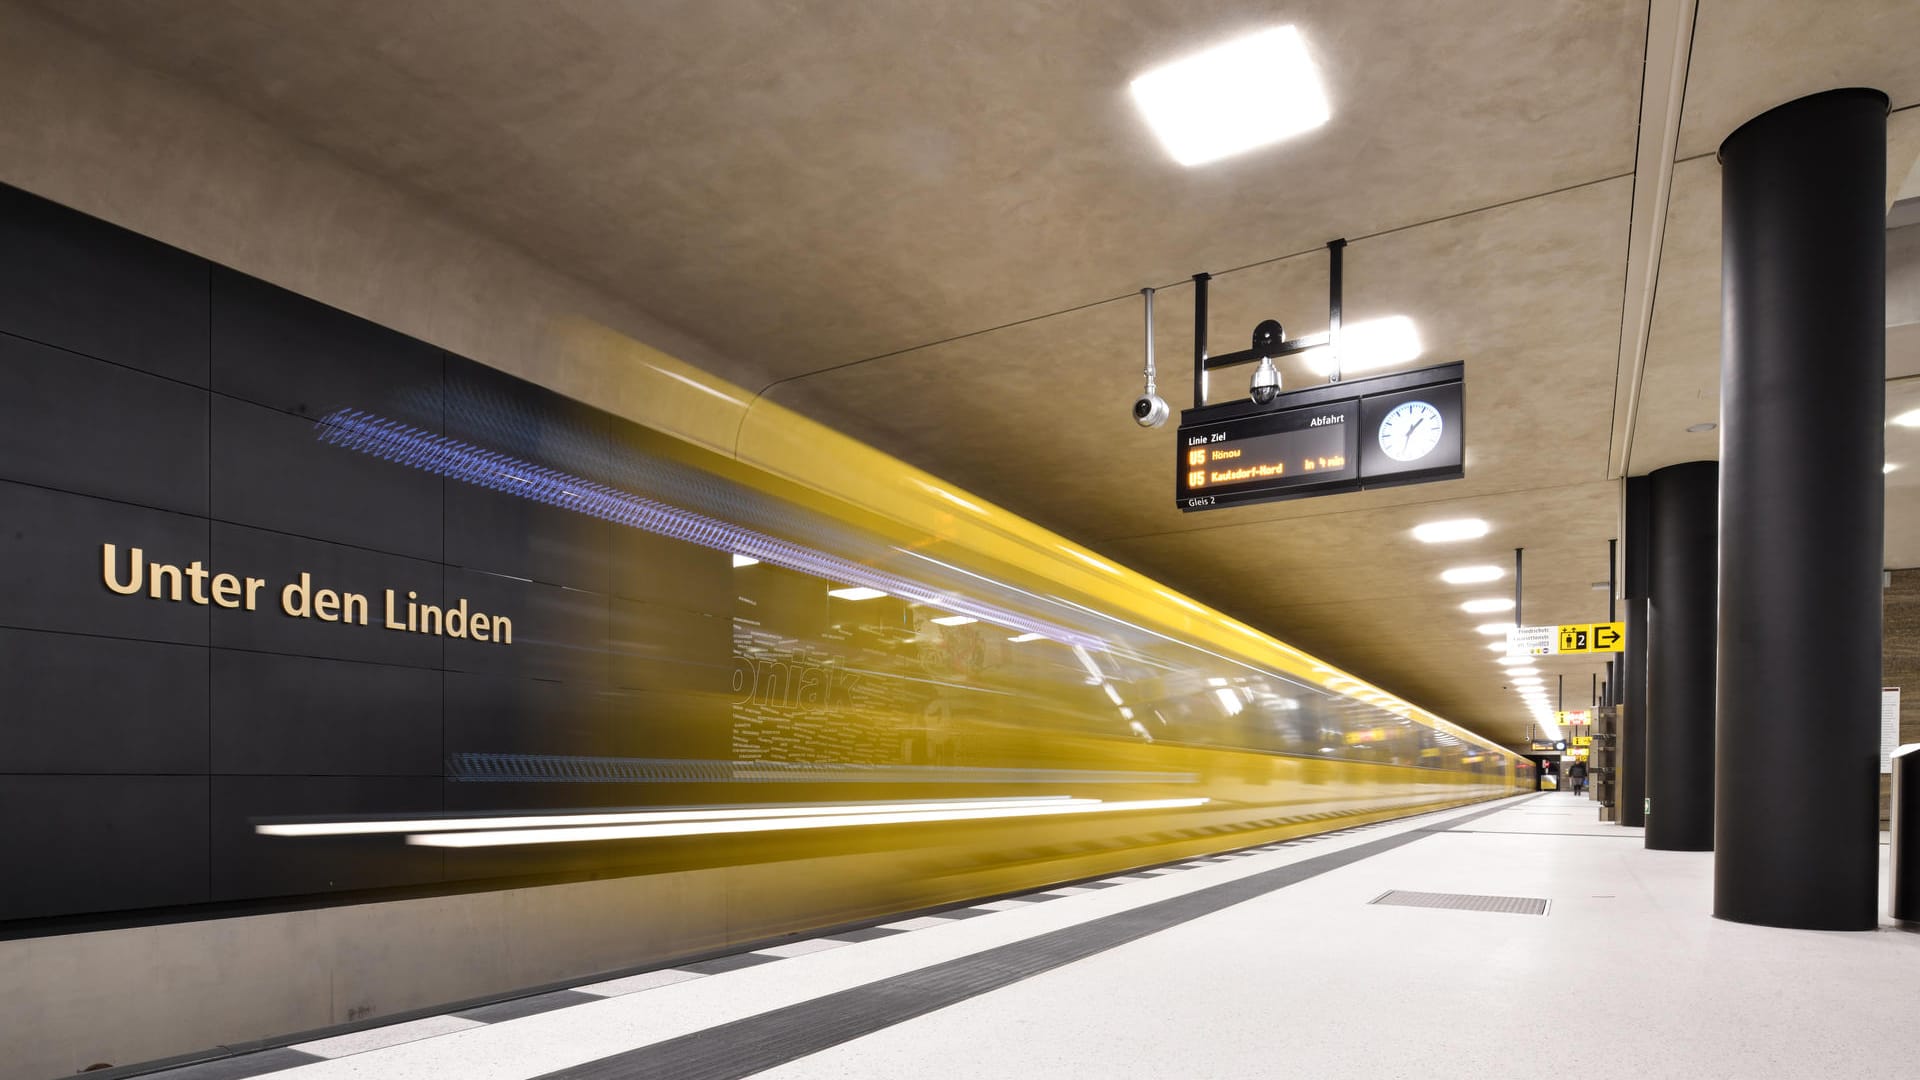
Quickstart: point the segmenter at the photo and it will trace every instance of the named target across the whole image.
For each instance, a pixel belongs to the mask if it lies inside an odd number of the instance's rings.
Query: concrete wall
[[[444,215],[434,205],[362,173],[316,147],[289,139],[255,117],[159,74],[130,66],[110,51],[38,14],[7,5],[0,40],[0,98],[7,106],[0,132],[0,180],[642,423],[660,415],[661,405],[632,377],[632,353],[570,349],[553,331],[557,321],[582,320],[607,327],[696,367],[750,387],[765,384],[753,368],[614,300],[593,287]]]

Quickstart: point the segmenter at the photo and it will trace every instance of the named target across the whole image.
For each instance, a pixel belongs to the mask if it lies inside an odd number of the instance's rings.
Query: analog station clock
[[[1378,440],[1383,451],[1396,461],[1407,462],[1422,458],[1432,451],[1439,442],[1445,424],[1439,410],[1425,401],[1414,400],[1405,402],[1392,409],[1381,421],[1378,431]]]

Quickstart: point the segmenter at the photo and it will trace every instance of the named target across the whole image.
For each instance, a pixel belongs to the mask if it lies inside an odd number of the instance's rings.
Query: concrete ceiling
[[[1442,585],[1440,569],[1527,554],[1527,622],[1594,620],[1605,616],[1606,541],[1617,533],[1618,473],[1714,454],[1686,425],[1717,418],[1717,176],[1710,152],[1737,123],[1785,99],[1837,85],[1879,85],[1901,109],[1920,102],[1920,73],[1903,44],[1920,39],[1920,4],[1831,0],[1809,4],[1658,0],[1477,0],[1469,19],[1454,4],[1022,0],[866,5],[810,0],[601,2],[214,0],[175,6],[123,0],[48,0],[32,5],[137,62],[209,92],[714,346],[723,374],[964,486],[1483,733],[1517,742],[1528,722],[1479,636],[1461,600],[1511,592],[1511,578],[1478,589]],[[1465,359],[1469,376],[1466,480],[1183,516],[1172,506],[1170,429],[1143,433],[1125,415],[1139,384],[1139,287],[1162,285],[1159,348],[1174,408],[1186,406],[1191,272],[1215,272],[1211,334],[1216,351],[1239,347],[1255,320],[1273,315],[1298,334],[1325,326],[1325,240],[1347,236],[1347,318],[1405,314],[1419,324],[1428,362]],[[1322,68],[1334,115],[1324,128],[1271,148],[1193,171],[1171,164],[1134,116],[1124,86],[1139,70],[1252,27],[1296,24]],[[1482,541],[1428,548],[1410,540],[1413,524],[1457,515],[1485,517],[1495,531]],[[1920,445],[1889,480],[1916,503],[1905,535],[1920,535]],[[1920,147],[1920,112],[1893,117],[1893,159]],[[1569,702],[1583,704],[1595,665],[1565,661]]]

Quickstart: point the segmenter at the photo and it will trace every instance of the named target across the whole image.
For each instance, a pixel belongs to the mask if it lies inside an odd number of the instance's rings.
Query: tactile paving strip
[[[679,1080],[737,1080],[883,1029],[1424,838],[1425,831],[1410,830],[1084,923],[572,1067],[545,1074],[536,1080],[630,1080],[671,1076]],[[1457,826],[1510,808],[1500,804],[1450,823]]]
[[[1546,899],[1536,898],[1425,892],[1404,890],[1389,890],[1368,903],[1378,905],[1401,906],[1457,910],[1537,915],[1546,915],[1549,903]]]
[[[886,924],[829,931],[820,936],[643,971],[598,982],[487,1003],[456,1012],[378,1024],[283,1048],[220,1054],[171,1069],[159,1062],[116,1069],[106,1076],[149,1075],[175,1080],[227,1080],[264,1075],[319,1060],[342,1058],[467,1027],[508,1020],[690,979],[702,978],[789,957],[1008,910],[1127,883],[1152,881],[1176,871],[1218,864],[1382,827],[1391,822],[1377,821],[1329,832],[1203,856],[1174,865],[1146,868],[965,907],[946,908]],[[1090,851],[1184,838],[1225,835],[1278,824],[1345,817],[1367,811],[1343,810],[1280,818],[1070,846]],[[1064,848],[1026,848],[1026,857],[1041,858],[1064,854]],[[1414,830],[1420,833],[1448,831],[1451,825]]]

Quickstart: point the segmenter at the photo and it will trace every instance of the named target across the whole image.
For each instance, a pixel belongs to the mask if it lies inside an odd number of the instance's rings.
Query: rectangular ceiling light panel
[[[1282,140],[1324,124],[1331,114],[1318,72],[1298,32],[1291,24],[1257,32],[1160,66],[1134,79],[1129,86],[1135,103],[1154,133],[1176,162],[1189,167],[1209,163]]]

